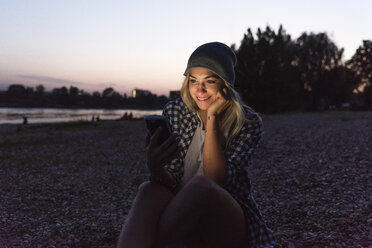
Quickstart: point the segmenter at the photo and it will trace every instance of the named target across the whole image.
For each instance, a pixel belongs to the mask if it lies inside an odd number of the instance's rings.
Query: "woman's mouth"
[[[210,96],[208,97],[197,97],[198,102],[199,101],[203,101],[201,102],[209,100]]]

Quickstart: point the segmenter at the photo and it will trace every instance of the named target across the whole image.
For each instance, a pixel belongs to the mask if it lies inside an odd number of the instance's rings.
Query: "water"
[[[90,121],[94,115],[96,118],[98,115],[101,120],[109,120],[118,119],[126,113],[132,113],[134,118],[140,118],[147,115],[161,115],[162,111],[160,110],[143,110],[123,109],[119,110],[95,109],[67,109],[45,108],[0,108],[0,124],[19,124],[23,123],[23,117],[26,116],[28,120],[28,123],[40,123],[63,122],[73,121],[84,120]]]

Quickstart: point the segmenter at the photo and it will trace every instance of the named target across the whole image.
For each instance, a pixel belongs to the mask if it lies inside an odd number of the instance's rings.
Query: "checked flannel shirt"
[[[226,182],[224,187],[242,207],[247,225],[247,232],[248,238],[251,247],[272,247],[275,243],[272,231],[266,225],[251,193],[251,184],[247,169],[250,159],[262,135],[262,123],[260,117],[251,108],[245,108],[246,118],[258,122],[252,123],[245,123],[241,130],[230,142],[223,152],[226,160],[227,172]],[[174,159],[170,164],[166,165],[166,169],[172,174],[176,182],[175,189],[180,184],[184,170],[184,164],[183,162],[199,121],[197,114],[191,111],[181,99],[177,99],[167,103],[163,110],[163,115],[167,116],[172,131],[180,134],[182,147],[179,158]]]

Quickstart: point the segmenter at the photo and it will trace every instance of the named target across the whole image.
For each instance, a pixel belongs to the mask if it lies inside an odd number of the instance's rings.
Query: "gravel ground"
[[[0,125],[0,247],[114,247],[120,231],[139,184],[146,179],[144,139],[145,127],[143,121],[102,121],[95,125],[80,123],[19,126],[11,125]],[[372,211],[371,162],[372,112],[328,112],[324,113],[290,114],[263,116],[265,131],[264,137],[252,160],[250,171],[256,200],[269,226],[275,231],[279,247],[372,247]]]

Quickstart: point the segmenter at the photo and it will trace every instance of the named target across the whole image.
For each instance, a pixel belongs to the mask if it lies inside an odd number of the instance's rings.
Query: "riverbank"
[[[140,183],[146,179],[144,138],[145,128],[143,121],[101,121],[95,124],[87,123],[64,125],[36,125],[19,128],[15,125],[0,125],[0,247],[45,247],[49,246],[68,247],[114,247],[124,220]],[[253,158],[250,170],[256,200],[269,226],[275,231],[278,242],[282,247],[367,247],[372,245],[371,234],[371,160],[372,112],[329,112],[325,113],[292,114],[263,116],[265,131],[264,137]]]
[[[161,115],[162,110],[138,109],[77,109],[55,108],[0,108],[0,124],[21,124],[25,122],[25,117],[28,124],[51,123],[63,122],[82,121],[91,121],[92,119],[109,120],[115,120],[123,117],[142,118],[147,115]]]

